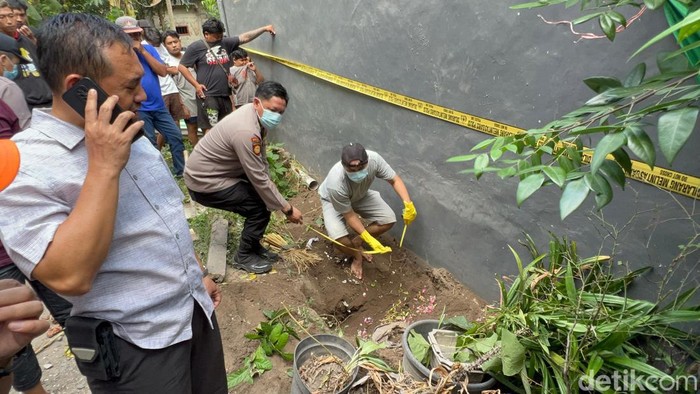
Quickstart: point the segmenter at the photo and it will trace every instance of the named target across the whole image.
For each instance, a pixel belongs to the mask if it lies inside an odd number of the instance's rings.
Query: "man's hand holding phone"
[[[113,109],[117,108],[118,96],[109,96],[98,109],[98,95],[96,89],[89,89],[85,109],[85,135],[89,161],[89,167],[95,166],[97,170],[101,170],[113,175],[118,175],[127,163],[130,154],[132,141],[143,126],[143,120],[135,121],[136,113],[129,111],[123,111],[111,122]]]

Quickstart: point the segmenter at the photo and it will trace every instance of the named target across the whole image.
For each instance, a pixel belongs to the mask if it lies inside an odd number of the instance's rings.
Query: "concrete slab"
[[[184,208],[185,218],[189,219],[197,215],[198,214],[196,206],[196,204],[194,201],[190,200],[190,202],[183,204]]]
[[[211,276],[216,282],[220,282],[224,280],[226,274],[227,258],[227,247],[228,225],[228,221],[222,218],[218,218],[212,225],[212,229],[210,239],[209,251],[207,257],[206,266]]]

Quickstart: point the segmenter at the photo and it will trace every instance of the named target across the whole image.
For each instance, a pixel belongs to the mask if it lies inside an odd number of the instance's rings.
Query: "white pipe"
[[[295,170],[309,190],[316,190],[318,187],[318,182],[312,177],[302,170],[298,168],[295,168]]]

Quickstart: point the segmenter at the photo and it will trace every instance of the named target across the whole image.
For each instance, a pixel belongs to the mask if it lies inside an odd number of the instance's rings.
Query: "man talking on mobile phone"
[[[143,71],[131,40],[120,27],[95,15],[69,13],[55,16],[45,22],[38,34],[39,67],[53,93],[53,107],[49,110],[35,110],[31,127],[13,137],[22,157],[22,165],[14,183],[0,194],[0,234],[11,258],[26,275],[40,281],[73,303],[73,310],[66,324],[66,334],[80,371],[86,376],[92,393],[134,392],[141,393],[227,393],[226,379],[221,339],[214,310],[221,298],[219,289],[197,262],[183,209],[182,194],[159,153],[146,138],[131,141],[143,125],[142,120],[129,124],[146,95],[140,83]],[[63,100],[62,95],[85,76],[95,81],[110,97],[98,109],[96,90],[89,89],[84,119]],[[118,104],[124,111],[110,123],[112,110]]]

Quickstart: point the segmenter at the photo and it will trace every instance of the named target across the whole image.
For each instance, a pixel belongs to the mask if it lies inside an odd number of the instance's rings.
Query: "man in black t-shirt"
[[[4,34],[16,40],[20,52],[23,58],[29,59],[28,63],[20,65],[19,73],[14,80],[14,81],[22,90],[30,110],[36,107],[43,108],[52,106],[52,94],[48,85],[42,77],[36,65],[38,57],[36,51],[36,47],[29,37],[19,33],[13,9],[11,8],[12,4],[5,0],[0,0],[0,33]]]
[[[198,125],[205,133],[221,119],[232,111],[231,93],[228,70],[231,66],[230,54],[241,45],[249,42],[268,31],[274,37],[275,31],[271,24],[239,35],[235,37],[223,37],[224,29],[222,22],[217,19],[212,18],[203,23],[202,27],[204,40],[195,41],[187,49],[180,62],[179,70],[186,80],[195,87],[197,95],[198,113]],[[191,66],[196,72],[196,80],[186,68]]]

